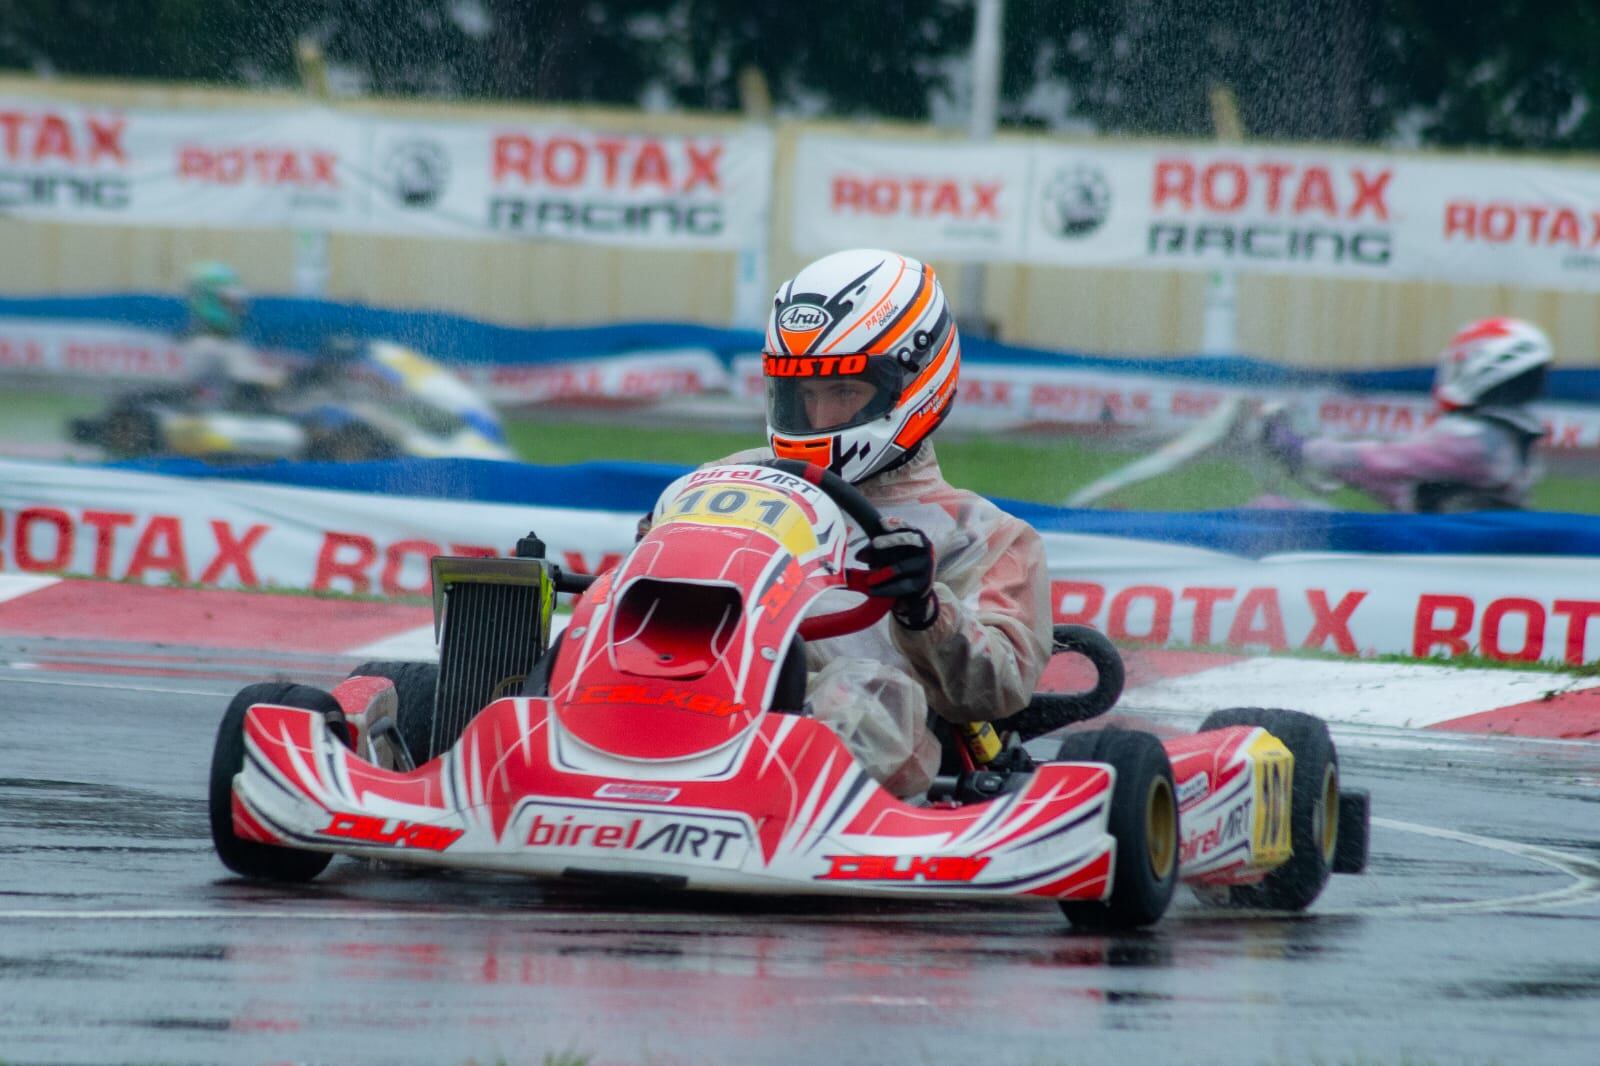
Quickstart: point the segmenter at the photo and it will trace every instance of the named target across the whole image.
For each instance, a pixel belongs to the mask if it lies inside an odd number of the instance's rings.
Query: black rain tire
[[[339,462],[350,462],[395,459],[400,453],[392,443],[371,427],[360,423],[351,423],[316,438],[307,449],[307,458],[312,461]]]
[[[212,758],[209,787],[209,817],[213,845],[224,866],[246,878],[287,882],[305,882],[317,877],[333,859],[332,853],[307,851],[243,840],[234,833],[232,822],[232,791],[234,778],[243,767],[246,754],[243,732],[244,717],[251,705],[262,703],[299,707],[342,718],[339,706],[328,692],[309,686],[284,682],[249,684],[233,698],[219,725]]]
[[[1110,728],[1067,735],[1055,759],[1060,761],[1108,763],[1116,770],[1107,828],[1117,842],[1110,899],[1104,902],[1060,901],[1061,910],[1074,927],[1092,930],[1128,930],[1157,922],[1168,908],[1178,883],[1179,825],[1175,786],[1170,761],[1160,741],[1150,733]]]
[[[385,677],[395,684],[397,699],[396,726],[414,766],[421,766],[448,748],[455,738],[443,742],[438,751],[433,751],[433,721],[440,666],[436,662],[369,661],[353,669],[349,676]]]
[[[1294,756],[1290,820],[1292,856],[1255,885],[1229,886],[1225,892],[1208,893],[1206,897],[1232,907],[1302,912],[1320,895],[1332,871],[1338,847],[1339,775],[1337,753],[1325,722],[1312,715],[1294,710],[1263,708],[1232,708],[1215,711],[1202,722],[1200,732],[1232,726],[1262,727],[1283,743]]]
[[[106,451],[123,458],[140,458],[165,451],[165,442],[158,419],[151,411],[141,408],[126,407],[112,410],[98,426],[98,441]]]

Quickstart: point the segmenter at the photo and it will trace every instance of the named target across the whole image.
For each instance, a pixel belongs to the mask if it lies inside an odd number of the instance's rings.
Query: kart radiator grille
[[[443,634],[431,749],[438,753],[454,743],[474,715],[495,698],[519,694],[522,681],[533,668],[544,648],[538,585],[461,583],[449,585],[445,594]]]

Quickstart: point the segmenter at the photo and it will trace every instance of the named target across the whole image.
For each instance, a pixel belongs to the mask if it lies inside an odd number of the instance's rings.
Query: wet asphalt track
[[[1377,822],[1370,874],[1337,879],[1307,919],[1242,918],[1203,911],[1187,892],[1155,932],[1125,937],[1071,935],[1051,906],[853,907],[847,904],[601,897],[499,877],[395,874],[342,859],[306,890],[257,887],[228,877],[209,849],[204,794],[212,731],[229,694],[245,681],[280,675],[328,682],[350,664],[312,659],[0,639],[0,1063],[655,1063],[1267,1063],[1600,1063],[1600,748],[1336,729],[1347,783],[1371,788]]]

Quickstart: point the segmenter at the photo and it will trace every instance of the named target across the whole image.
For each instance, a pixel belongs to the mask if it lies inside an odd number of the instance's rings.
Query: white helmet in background
[[[1510,404],[1528,402],[1542,391],[1544,372],[1553,359],[1553,350],[1545,332],[1530,323],[1514,318],[1499,317],[1474,321],[1460,330],[1441,354],[1433,388],[1434,397],[1447,409],[1499,403]]]
[[[948,415],[956,391],[961,351],[954,318],[932,270],[918,261],[884,250],[852,250],[833,254],[811,263],[777,290],[763,345],[763,372],[767,386],[769,443],[775,455],[824,467],[855,484],[907,460]]]

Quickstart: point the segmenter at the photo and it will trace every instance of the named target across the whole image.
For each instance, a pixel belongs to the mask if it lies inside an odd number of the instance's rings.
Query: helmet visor
[[[764,357],[769,427],[788,436],[835,432],[859,426],[890,413],[901,394],[903,369],[893,356],[846,355],[842,356],[768,356]]]

